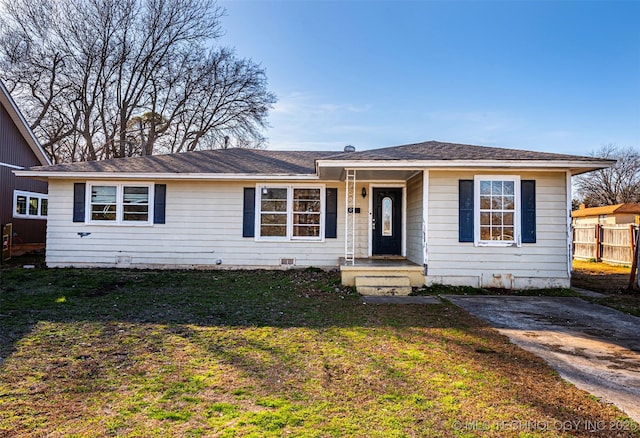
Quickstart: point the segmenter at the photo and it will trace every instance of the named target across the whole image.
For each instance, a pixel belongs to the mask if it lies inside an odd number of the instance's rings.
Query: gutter
[[[223,173],[219,174],[201,173],[142,173],[120,172],[60,172],[29,170],[14,170],[13,173],[19,177],[36,177],[50,179],[75,179],[122,180],[126,179],[131,180],[193,180],[216,181],[238,181],[255,180],[259,181],[268,180],[319,180],[319,176],[312,174],[307,174],[303,175],[297,174],[235,174]]]

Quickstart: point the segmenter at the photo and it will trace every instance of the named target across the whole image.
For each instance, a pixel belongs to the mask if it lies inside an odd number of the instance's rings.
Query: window
[[[114,185],[100,184],[88,184],[89,197],[87,195],[89,217],[87,222],[92,223],[119,224],[142,225],[151,223],[150,205],[153,205],[153,192],[150,185],[142,184],[118,184]]]
[[[260,236],[265,237],[287,237],[287,197],[288,189],[284,188],[271,188],[265,190],[261,197],[260,212]]]
[[[257,186],[257,200],[258,238],[268,240],[322,240],[322,220],[324,213],[324,203],[323,188],[317,187],[265,187]]]
[[[301,189],[293,188],[293,238],[319,238],[320,236],[321,197],[320,188],[306,189]]]
[[[520,197],[520,184],[519,177],[505,176],[483,176],[475,176],[475,197],[474,201],[475,207],[475,242],[479,245],[497,245],[508,246],[519,245],[520,227],[519,215]]]
[[[382,236],[392,236],[392,213],[393,209],[392,206],[393,200],[389,197],[384,197],[382,201]]]
[[[14,193],[14,212],[13,216],[17,218],[25,218],[46,219],[48,212],[48,199],[46,194],[22,191],[15,190]]]

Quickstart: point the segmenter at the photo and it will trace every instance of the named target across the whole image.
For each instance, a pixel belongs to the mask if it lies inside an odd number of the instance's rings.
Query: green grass
[[[512,290],[493,288],[477,288],[469,286],[452,286],[440,284],[435,284],[414,290],[410,295],[444,295],[448,294],[455,295],[499,295],[522,296],[558,296],[563,297],[578,296],[580,295],[571,289],[561,288],[550,288],[532,289]]]
[[[621,416],[619,411],[564,382],[538,358],[518,348],[479,321],[451,305],[366,305],[348,288],[340,287],[338,274],[319,271],[153,271],[2,268],[0,276],[0,436],[194,436],[249,437],[414,436],[563,436],[561,431],[500,430],[499,423],[519,420],[557,422],[574,420],[610,422]],[[639,436],[630,431],[619,436]]]

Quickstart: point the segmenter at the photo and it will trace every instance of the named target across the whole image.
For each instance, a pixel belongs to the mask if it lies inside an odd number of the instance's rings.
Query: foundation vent
[[[287,266],[291,266],[295,265],[295,259],[293,258],[281,258],[280,261],[280,265]]]

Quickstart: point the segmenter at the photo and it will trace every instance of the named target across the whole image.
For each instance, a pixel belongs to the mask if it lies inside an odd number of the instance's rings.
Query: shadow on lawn
[[[339,273],[313,269],[281,271],[154,271],[107,269],[27,269],[13,267],[0,270],[0,328],[3,334],[0,338],[0,357],[5,357],[14,350],[13,344],[19,340],[40,321],[63,322],[75,322],[79,321],[145,323],[164,325],[275,327],[308,327],[313,328],[354,326],[363,327],[386,326],[397,327],[424,324],[428,326],[446,324],[452,310],[425,311],[429,306],[380,306],[364,305],[350,287],[341,287]]]
[[[364,305],[352,290],[339,285],[339,273],[316,270],[264,271],[165,271],[46,269],[13,268],[0,271],[0,359],[15,353],[18,343],[36,328],[38,332],[37,349],[56,351],[51,363],[45,363],[52,380],[74,379],[75,388],[101,393],[100,378],[111,370],[130,370],[144,374],[144,357],[156,360],[166,354],[169,361],[187,360],[188,356],[183,347],[193,345],[225,364],[252,378],[277,396],[289,397],[288,378],[295,382],[293,390],[304,392],[308,382],[315,382],[330,393],[349,388],[353,394],[369,394],[375,387],[390,392],[405,385],[409,392],[429,388],[429,384],[410,373],[407,363],[429,363],[445,379],[462,379],[466,371],[453,369],[452,364],[479,368],[479,374],[493,372],[502,378],[499,389],[515,400],[524,400],[542,414],[565,421],[575,418],[598,421],[602,412],[591,414],[583,409],[585,403],[597,403],[583,396],[573,405],[567,405],[566,391],[558,390],[556,376],[541,360],[511,344],[484,323],[451,304],[427,305]],[[49,323],[68,323],[74,326],[69,338],[47,332]],[[394,351],[399,346],[417,349],[409,352]],[[68,351],[69,359],[60,356],[59,351]],[[549,390],[531,390],[532,384]]]

